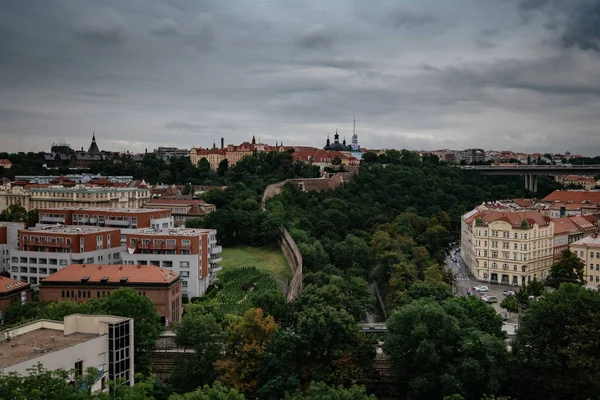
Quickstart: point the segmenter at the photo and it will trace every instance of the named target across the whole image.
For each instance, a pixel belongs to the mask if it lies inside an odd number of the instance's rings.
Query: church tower
[[[93,134],[92,141],[89,148],[87,153],[91,155],[99,154],[101,153],[97,145],[95,137],[95,131]]]

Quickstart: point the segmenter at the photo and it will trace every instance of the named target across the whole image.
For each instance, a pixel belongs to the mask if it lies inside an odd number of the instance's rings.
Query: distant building
[[[537,211],[511,211],[477,208],[462,216],[461,222],[461,256],[475,278],[481,281],[495,283],[509,284],[522,286],[534,279],[545,279],[553,260],[554,221]]]
[[[101,152],[96,142],[95,134],[93,134],[92,141],[89,147],[87,152],[83,151],[83,147],[80,151],[76,151],[71,154],[71,160],[70,167],[77,169],[89,169],[94,165],[104,160],[107,156],[107,153]]]
[[[25,303],[31,300],[32,291],[31,287],[28,283],[19,281],[11,278],[0,276],[0,310],[6,309],[14,303]],[[0,321],[0,326],[4,323],[9,323],[9,321]]]
[[[134,319],[112,316],[88,315],[74,314],[65,317],[63,322],[47,320],[39,320],[0,332],[0,375],[6,376],[13,373],[26,377],[39,362],[48,370],[72,370],[83,375],[88,367],[94,367],[99,371],[90,388],[91,392],[108,391],[108,381],[123,380],[125,385],[132,386],[134,382]]]
[[[19,248],[9,250],[10,260],[10,271],[12,279],[24,281],[36,286],[40,280],[54,273],[70,264],[99,263],[111,264],[120,262],[120,255],[124,249],[121,243],[120,230],[115,228],[37,225],[38,226],[19,231]]]
[[[148,209],[164,209],[169,210],[174,219],[175,226],[184,226],[189,219],[202,219],[208,214],[216,210],[216,206],[212,204],[207,203],[202,200],[195,200],[167,199],[157,198],[150,200],[143,205],[143,208]]]
[[[154,149],[153,152],[156,156],[164,161],[168,162],[172,158],[177,157],[181,157],[181,158],[190,156],[190,150],[186,149],[181,149],[174,147],[159,147],[158,149]]]
[[[568,216],[575,216],[579,215],[584,216],[600,212],[600,191],[565,190],[556,190],[547,196],[541,199],[540,203],[544,205],[547,215],[551,218],[558,218]]]
[[[557,181],[561,183],[565,186],[574,185],[572,186],[580,187],[585,190],[591,190],[595,188],[597,184],[595,179],[590,176],[566,175],[568,176],[556,176]]]
[[[82,185],[77,185],[73,187],[33,187],[13,185],[8,189],[0,192],[0,211],[14,204],[22,205],[27,211],[35,209],[76,206],[85,207],[137,208],[141,208],[146,201],[150,199],[150,189],[143,187],[138,188],[120,187],[89,187]]]
[[[39,288],[40,301],[45,302],[76,301],[74,302],[81,303],[110,294],[114,290],[125,287],[133,288],[150,299],[161,317],[163,326],[180,322],[182,314],[182,291],[179,273],[152,265],[118,265],[96,264],[72,264],[41,280]]]
[[[186,297],[198,297],[204,295],[208,287],[216,278],[216,274],[220,269],[222,247],[217,245],[216,230],[210,229],[141,229],[136,233],[126,234],[126,250],[122,255],[123,264],[140,265],[154,265],[179,274],[182,282],[182,295]]]
[[[484,163],[486,160],[486,155],[484,149],[467,149],[458,153],[456,158],[459,162],[464,161],[468,164],[480,163]]]
[[[583,238],[593,235],[597,230],[597,226],[583,217],[579,216],[572,216],[553,219],[554,225],[553,255],[554,261],[559,259],[564,251],[568,249],[571,243],[575,242]]]

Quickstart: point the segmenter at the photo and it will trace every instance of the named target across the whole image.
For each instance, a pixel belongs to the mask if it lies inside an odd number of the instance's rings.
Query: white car
[[[478,292],[488,292],[489,290],[488,286],[482,285],[474,287],[474,289]]]

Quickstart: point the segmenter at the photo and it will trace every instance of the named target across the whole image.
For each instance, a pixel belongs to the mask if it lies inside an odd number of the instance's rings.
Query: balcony
[[[221,265],[217,265],[214,267],[209,268],[209,271],[212,273],[218,272],[222,270],[222,266]]]
[[[177,246],[176,245],[175,243],[168,243],[163,246],[164,249],[173,250],[175,250]]]
[[[137,245],[138,248],[143,249],[148,249],[150,245],[150,243],[144,242],[138,242]]]
[[[151,242],[149,246],[150,249],[154,249],[158,250],[163,249],[164,243],[165,242],[161,242],[155,243],[156,242]]]
[[[65,223],[65,218],[64,216],[56,217],[44,216],[40,216],[40,223]]]
[[[212,254],[217,254],[222,253],[222,246],[216,246],[209,252]]]
[[[211,257],[209,261],[211,262],[209,263],[215,263],[222,262],[222,257],[218,256],[220,257]]]

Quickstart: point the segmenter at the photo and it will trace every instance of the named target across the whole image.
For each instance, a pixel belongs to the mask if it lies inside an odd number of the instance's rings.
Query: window
[[[37,268],[33,267],[30,267],[29,269],[29,273],[33,273],[37,274]]]
[[[49,270],[50,274],[56,273],[57,271],[57,269],[55,268],[50,268]]]
[[[527,266],[526,268],[526,266],[522,266],[522,272],[525,273],[526,271]]]
[[[180,275],[185,278],[189,277],[189,271],[181,271]]]
[[[516,242],[514,245],[514,250],[518,250],[518,245]]]
[[[188,282],[184,280],[182,282],[182,286],[183,288],[187,288],[188,286]]]
[[[494,258],[498,258],[498,251],[495,251],[495,250],[491,252],[491,257]]]
[[[514,239],[518,239],[518,233],[514,233]]]
[[[132,246],[136,246],[138,242],[138,239],[136,238],[131,238],[130,241],[130,245]]]
[[[86,263],[93,263],[94,261],[94,259],[95,258],[91,257],[86,259]]]
[[[180,261],[180,268],[189,268],[189,261]]]
[[[492,263],[492,268],[495,269],[497,269],[497,263],[495,262]]]
[[[594,252],[590,252],[590,258],[594,258]]]
[[[83,373],[83,361],[79,361],[74,364],[75,373],[78,375],[82,375]]]

